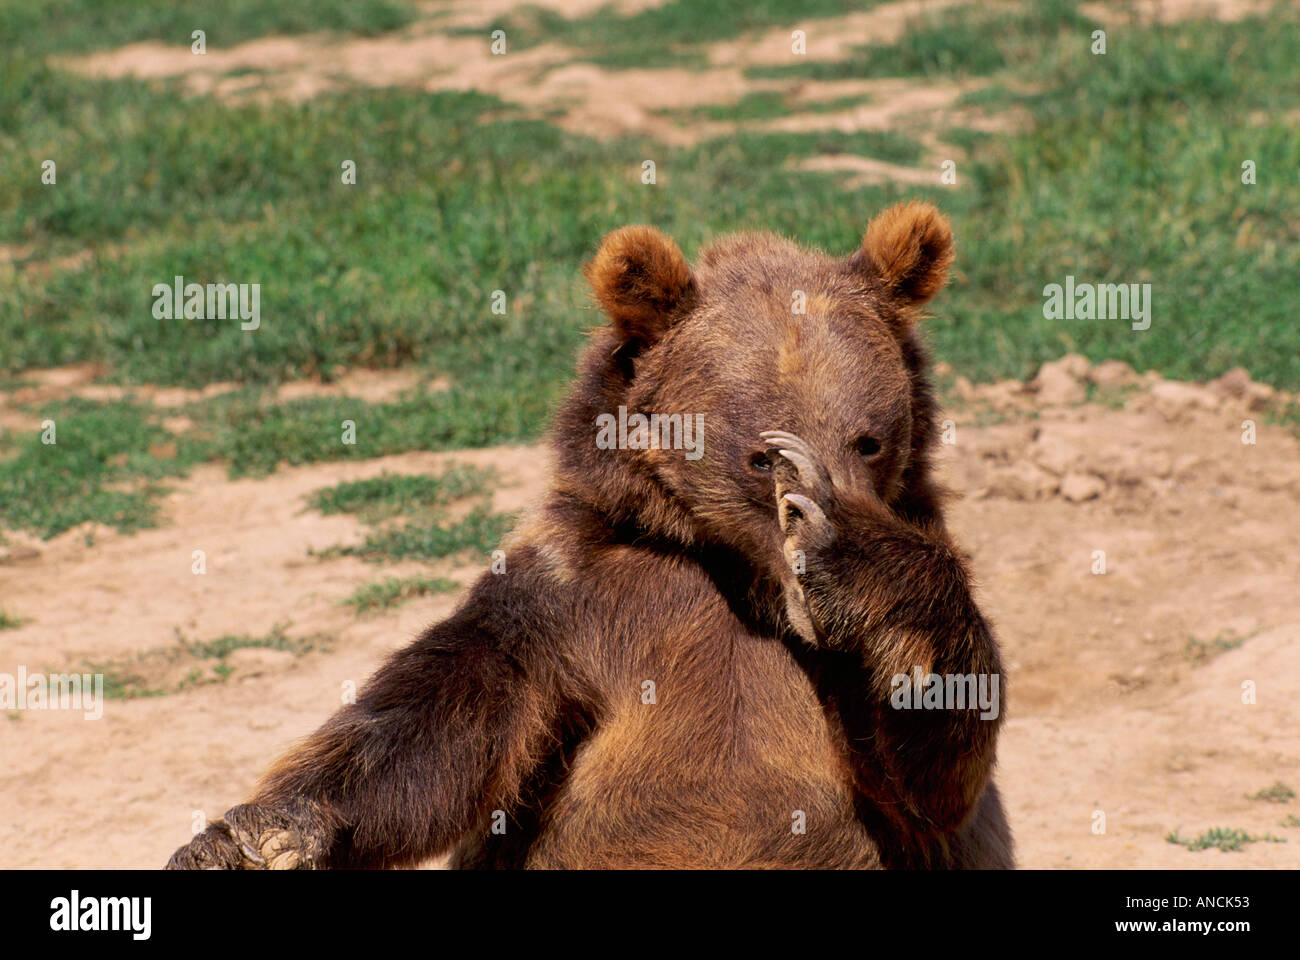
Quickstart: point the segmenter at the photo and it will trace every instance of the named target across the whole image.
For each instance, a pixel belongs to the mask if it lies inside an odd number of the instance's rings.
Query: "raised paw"
[[[315,869],[322,857],[323,849],[319,831],[310,823],[265,806],[248,804],[235,807],[174,853],[167,865],[167,869],[259,869],[268,870]]]
[[[790,555],[797,551],[804,557],[808,549],[827,547],[836,535],[833,526],[826,516],[822,504],[828,504],[834,493],[830,475],[817,459],[810,446],[796,435],[779,431],[768,431],[760,434],[773,457],[773,467],[779,524],[786,539],[787,560],[793,562],[799,558]]]
[[[834,491],[829,473],[820,463],[809,445],[796,435],[780,431],[767,431],[760,435],[768,447],[772,459],[778,521],[784,537],[783,552],[788,568],[783,574],[787,615],[796,632],[810,643],[819,642],[823,633],[816,625],[810,612],[802,580],[810,562],[810,556],[829,546],[835,540],[835,530],[822,505],[829,503]]]

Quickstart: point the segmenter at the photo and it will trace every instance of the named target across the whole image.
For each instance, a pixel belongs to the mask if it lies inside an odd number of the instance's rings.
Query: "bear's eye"
[[[766,451],[760,451],[752,455],[749,460],[750,467],[755,470],[761,472],[770,472],[773,467],[772,459]]]
[[[864,457],[870,457],[880,452],[881,447],[880,442],[875,438],[868,436],[861,436],[855,442],[855,446],[858,453]]]

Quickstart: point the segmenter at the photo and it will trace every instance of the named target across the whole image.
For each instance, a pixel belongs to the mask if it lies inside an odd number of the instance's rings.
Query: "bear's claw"
[[[829,474],[819,461],[809,445],[795,435],[779,431],[766,431],[760,435],[777,458],[773,465],[778,521],[784,537],[783,552],[787,567],[782,577],[785,587],[785,602],[787,614],[796,632],[808,642],[817,644],[823,635],[811,617],[802,581],[810,562],[817,562],[808,555],[828,547],[835,538],[835,530],[822,505],[829,504],[835,491]]]
[[[256,805],[244,804],[233,808],[173,854],[166,869],[240,869],[263,870],[314,869],[322,853],[322,845],[309,829],[300,829],[288,815]]]

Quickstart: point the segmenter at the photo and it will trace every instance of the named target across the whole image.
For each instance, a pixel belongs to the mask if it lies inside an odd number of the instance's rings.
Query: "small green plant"
[[[233,674],[234,669],[227,659],[233,651],[250,648],[274,650],[290,653],[297,657],[316,650],[328,650],[330,637],[321,633],[303,637],[289,637],[286,624],[275,624],[267,635],[226,635],[207,641],[188,639],[178,627],[175,631],[176,642],[173,646],[153,648],[119,660],[86,664],[90,672],[103,675],[104,696],[108,699],[131,699],[161,696],[183,692],[200,685],[223,682]]]
[[[0,608],[0,630],[17,628],[28,622],[28,618],[22,618],[10,614],[2,608]]]
[[[1272,786],[1262,789],[1246,798],[1274,803],[1289,803],[1296,795],[1294,790],[1280,781],[1276,781]]]
[[[515,522],[515,515],[495,513],[481,504],[460,520],[449,524],[438,522],[412,522],[405,525],[372,533],[360,546],[332,547],[320,555],[354,556],[369,562],[394,562],[406,560],[431,561],[463,554],[486,557]]]
[[[365,480],[345,483],[314,493],[310,504],[327,514],[352,513],[377,528],[360,545],[336,546],[310,553],[321,558],[354,556],[373,563],[413,560],[428,562],[463,554],[487,556],[513,524],[515,515],[496,513],[491,509],[488,494],[495,479],[494,472],[454,464],[437,475],[407,475],[385,474]],[[445,508],[460,500],[478,501],[457,521],[449,521]],[[416,517],[402,523],[401,517],[412,514]]]
[[[1180,837],[1177,830],[1166,836],[1167,842],[1182,846],[1193,852],[1214,848],[1226,852],[1240,852],[1246,844],[1260,842],[1285,843],[1286,839],[1273,837],[1270,833],[1258,837],[1240,829],[1212,828],[1193,840]]]
[[[318,491],[309,498],[310,506],[324,514],[355,513],[363,522],[371,523],[397,516],[448,504],[471,495],[485,493],[494,485],[495,475],[493,471],[452,464],[439,475],[421,474],[409,475],[385,473],[375,478],[344,483]]]
[[[1230,630],[1220,631],[1213,639],[1204,642],[1190,635],[1184,648],[1184,655],[1189,662],[1196,666],[1202,665],[1220,654],[1240,647],[1250,636],[1241,636]]]
[[[436,593],[454,592],[460,585],[455,581],[445,578],[428,578],[418,577],[406,578],[388,577],[382,580],[361,586],[343,602],[353,607],[358,616],[390,609],[411,599]]]

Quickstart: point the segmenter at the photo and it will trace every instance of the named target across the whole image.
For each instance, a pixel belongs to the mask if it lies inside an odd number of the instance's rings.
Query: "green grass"
[[[496,484],[494,471],[458,465],[453,465],[438,475],[422,474],[407,475],[386,473],[374,478],[344,483],[318,491],[309,498],[309,505],[324,514],[354,513],[365,522],[372,523],[409,513],[428,510],[476,494],[481,494]]]
[[[537,388],[533,394],[520,393],[520,383],[488,370],[475,376],[470,386],[444,391],[420,392],[398,401],[373,403],[343,397],[307,398],[284,403],[272,403],[262,390],[249,390],[193,405],[184,411],[211,437],[216,453],[236,476],[266,474],[279,463],[298,464],[338,460],[360,460],[413,450],[444,450],[531,439],[542,426],[564,382],[558,374],[542,386],[521,372],[520,380]],[[343,427],[346,420],[355,424],[354,436]],[[520,366],[529,358],[519,357]]]
[[[286,652],[298,657],[317,650],[328,651],[333,638],[323,633],[293,638],[286,634],[287,624],[275,624],[267,635],[226,635],[207,641],[189,639],[177,627],[174,645],[140,652],[131,657],[96,663],[87,663],[87,670],[104,676],[104,696],[109,699],[130,699],[161,696],[183,692],[197,686],[226,681],[234,672],[228,661],[230,653],[242,649],[265,649]]]
[[[45,429],[10,435],[8,452],[0,461],[0,524],[11,529],[25,529],[47,538],[83,522],[96,521],[113,526],[121,532],[131,532],[154,524],[158,497],[167,490],[164,479],[181,475],[207,454],[193,439],[172,437],[155,422],[156,418],[146,409],[128,401],[112,403],[72,400],[40,408],[44,420],[54,421],[53,444],[44,443]]]
[[[388,563],[410,560],[429,562],[446,558],[469,557],[480,558],[489,555],[512,526],[516,518],[513,514],[494,513],[484,505],[478,505],[458,521],[412,521],[400,526],[378,530],[368,535],[361,545],[329,548],[318,556],[353,556],[369,562]]]
[[[1300,165],[1300,145],[1278,111],[1300,107],[1300,78],[1285,64],[1300,55],[1300,24],[1276,21],[1218,25],[1213,31],[1194,25],[1113,35],[1105,58],[1075,51],[1048,74],[1057,87],[1033,99],[1034,129],[987,146],[966,169],[974,175],[974,190],[955,192],[946,205],[955,215],[959,240],[958,275],[932,332],[943,354],[974,379],[1028,375],[1042,362],[1074,349],[1095,361],[1114,358],[1179,379],[1209,379],[1240,363],[1257,379],[1291,389],[1300,386],[1300,354],[1290,348],[1295,324],[1280,290],[1289,289],[1300,270],[1295,214],[1298,197],[1293,171]],[[1042,287],[1068,274],[1094,282],[1151,282],[1154,305],[1151,329],[1137,333],[1122,321],[1047,321],[1042,316]],[[1241,161],[1251,159],[1270,174],[1251,187],[1240,183]]]
[[[1239,852],[1248,844],[1259,842],[1284,843],[1286,838],[1278,838],[1268,834],[1261,836],[1252,835],[1242,829],[1213,828],[1192,839],[1183,839],[1176,830],[1165,838],[1168,842],[1185,847],[1194,852],[1212,848],[1225,852]]]
[[[1247,798],[1275,803],[1289,803],[1296,795],[1294,790],[1280,781],[1277,781],[1270,787],[1258,791]]]
[[[749,67],[746,75],[756,78],[793,78],[822,81],[910,76],[941,77],[984,76],[1017,68],[1026,63],[1041,60],[1043,49],[1057,43],[1071,42],[1087,47],[1092,22],[1076,12],[1073,0],[1033,0],[1017,12],[991,12],[976,5],[944,9],[919,16],[895,44],[857,47],[850,56],[833,62],[806,57],[792,57],[792,64]]]
[[[1205,641],[1189,636],[1184,649],[1184,656],[1194,665],[1201,665],[1220,654],[1240,647],[1250,637],[1240,636],[1232,631],[1222,631],[1210,640]]]
[[[0,630],[11,629],[15,629],[28,622],[28,618],[23,618],[10,614],[2,608],[0,608]]]
[[[389,577],[360,587],[343,602],[353,607],[358,616],[389,610],[412,599],[433,594],[454,592],[461,587],[457,582],[446,578],[434,578],[416,577],[406,578]]]
[[[318,557],[355,556],[369,562],[386,563],[414,560],[427,563],[447,558],[479,558],[489,554],[513,525],[516,516],[492,511],[489,494],[496,478],[492,472],[453,464],[438,475],[384,475],[366,480],[349,482],[318,491],[309,498],[309,504],[327,514],[350,513],[374,527],[362,544],[333,547],[313,553]],[[470,511],[452,521],[446,508],[455,502],[470,502]]]
[[[918,161],[917,144],[895,134],[753,135],[687,149],[635,142],[595,143],[528,120],[479,121],[502,105],[484,96],[370,91],[325,97],[303,105],[185,106],[168,91],[127,82],[93,83],[57,76],[5,85],[0,171],[19,188],[5,195],[0,241],[54,247],[121,238],[123,247],[83,270],[19,277],[0,291],[0,367],[13,371],[86,359],[106,361],[117,380],[196,384],[231,378],[254,382],[331,375],[341,365],[427,364],[454,380],[445,400],[448,415],[478,420],[479,429],[442,429],[454,444],[535,433],[568,373],[581,328],[594,321],[576,272],[602,232],[626,221],[649,220],[680,236],[689,252],[721,230],[765,226],[840,251],[853,248],[869,213],[905,192],[887,185],[843,193],[836,178],[784,170],[789,159],[821,152],[860,152],[904,164]],[[1296,23],[1246,23],[1206,31],[1197,27],[1137,30],[1113,37],[1108,56],[1051,48],[1033,130],[991,141],[960,169],[962,191],[918,190],[954,213],[960,246],[958,273],[929,327],[940,352],[976,379],[1027,375],[1040,363],[1074,347],[1095,360],[1113,356],[1175,376],[1213,376],[1238,362],[1275,386],[1300,386],[1286,298],[1277,295],[1300,266],[1291,220],[1300,147],[1280,117],[1242,123],[1230,118],[1300,106],[1291,60],[1300,49]],[[1123,324],[1046,322],[1041,315],[1041,287],[1069,273],[1098,281],[1152,282],[1156,305],[1152,329],[1138,335]],[[263,329],[245,334],[234,323],[154,320],[149,310],[151,286],[178,273],[195,279],[263,283]],[[52,189],[23,174],[48,154],[84,156]],[[632,174],[642,157],[654,157],[672,188],[642,186]],[[342,157],[358,159],[359,184],[343,187],[336,173]],[[1240,160],[1250,156],[1262,171],[1256,187],[1239,184]],[[507,316],[492,315],[487,304],[494,288],[510,296]],[[511,424],[499,410],[522,400],[527,409]],[[25,117],[42,136],[16,138]]]
[[[394,30],[411,21],[415,6],[404,0],[283,0],[271,4],[255,0],[41,0],[34,2],[7,2],[0,5],[0,49],[20,48],[29,53],[74,53],[150,40],[189,47],[193,30],[204,29],[209,50],[266,35],[310,33],[326,30],[368,35]]]
[[[839,97],[822,100],[796,100],[788,91],[760,91],[751,93],[732,103],[706,104],[684,109],[664,109],[656,112],[684,124],[703,121],[739,123],[783,118],[794,115],[818,114],[841,111],[870,102],[872,98],[865,95]]]
[[[490,29],[505,29],[509,50],[520,50],[545,42],[558,42],[574,48],[575,59],[596,63],[610,69],[691,65],[703,65],[706,45],[736,37],[742,33],[779,27],[815,29],[814,18],[841,15],[874,7],[879,0],[804,0],[795,9],[785,0],[713,0],[707,4],[697,0],[674,0],[636,13],[622,14],[609,5],[584,17],[569,19],[551,11],[531,6],[495,20]],[[457,32],[480,33],[477,29]]]

